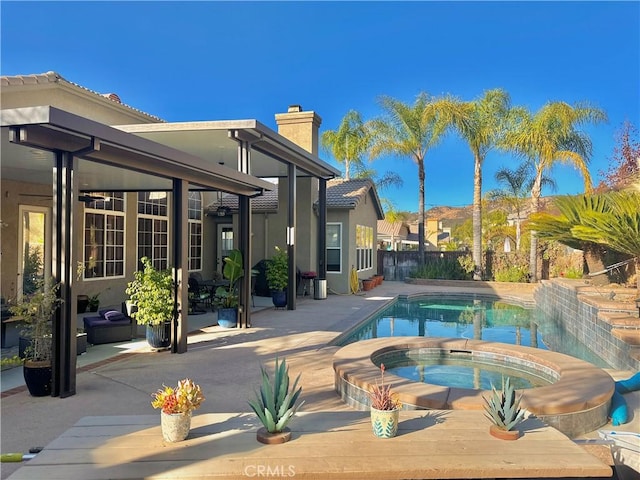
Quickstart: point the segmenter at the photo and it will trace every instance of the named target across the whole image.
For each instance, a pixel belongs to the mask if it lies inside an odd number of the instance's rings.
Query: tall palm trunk
[[[531,237],[530,260],[530,282],[535,284],[538,280],[537,273],[538,254],[537,252],[538,246],[538,239],[535,231],[531,230],[530,233]],[[542,174],[541,169],[536,176],[531,195],[531,210],[530,215],[538,212],[539,208],[541,192]]]
[[[420,265],[424,264],[425,241],[425,233],[424,229],[425,219],[425,176],[424,161],[418,161],[419,189],[419,215],[418,236],[419,244],[418,242],[420,261]]]
[[[473,221],[473,249],[472,253],[474,265],[474,269],[473,280],[482,280],[483,271],[482,252],[482,205],[481,201],[482,183],[482,170],[481,168],[482,160],[479,155],[475,155],[474,185],[472,223]]]

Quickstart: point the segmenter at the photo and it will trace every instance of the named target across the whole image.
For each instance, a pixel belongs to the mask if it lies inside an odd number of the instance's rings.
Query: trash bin
[[[327,293],[326,279],[320,279],[316,278],[315,280],[314,278],[314,299],[318,300],[325,299],[326,299]]]

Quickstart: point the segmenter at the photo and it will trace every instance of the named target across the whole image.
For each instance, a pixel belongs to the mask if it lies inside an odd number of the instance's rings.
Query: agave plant
[[[515,389],[510,383],[509,376],[504,383],[501,391],[498,391],[492,384],[492,397],[488,400],[484,397],[486,416],[499,428],[506,431],[512,430],[514,426],[520,422],[524,415],[524,411],[519,408],[521,397],[516,397]]]
[[[272,382],[264,366],[261,366],[262,378],[262,384],[260,390],[260,394],[256,393],[256,400],[250,401],[248,403],[259,418],[266,430],[270,433],[277,433],[282,432],[292,417],[304,402],[296,403],[303,388],[297,386],[300,376],[297,377],[290,389],[289,372],[284,359],[280,363],[276,357],[274,378]]]

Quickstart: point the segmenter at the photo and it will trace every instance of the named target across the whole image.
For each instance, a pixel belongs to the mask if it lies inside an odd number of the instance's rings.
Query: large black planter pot
[[[32,396],[37,397],[51,395],[52,374],[52,370],[50,362],[33,362],[27,361],[23,367],[23,375],[29,392]]]
[[[218,308],[218,325],[224,328],[235,328],[237,325],[237,308]]]
[[[278,308],[284,308],[287,304],[287,297],[286,292],[287,291],[284,290],[280,291],[272,291],[272,301],[275,307]]]
[[[154,325],[146,325],[146,339],[149,345],[153,348],[160,349],[169,347],[171,343],[171,330],[170,332],[171,322],[165,322],[164,324]]]

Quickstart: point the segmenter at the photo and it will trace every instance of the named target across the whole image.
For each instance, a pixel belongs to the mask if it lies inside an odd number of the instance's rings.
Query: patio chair
[[[201,303],[208,307],[211,306],[211,293],[209,289],[200,286],[198,280],[191,276],[188,280],[189,304],[189,313],[194,314],[199,313],[203,313],[207,310],[200,308]]]

